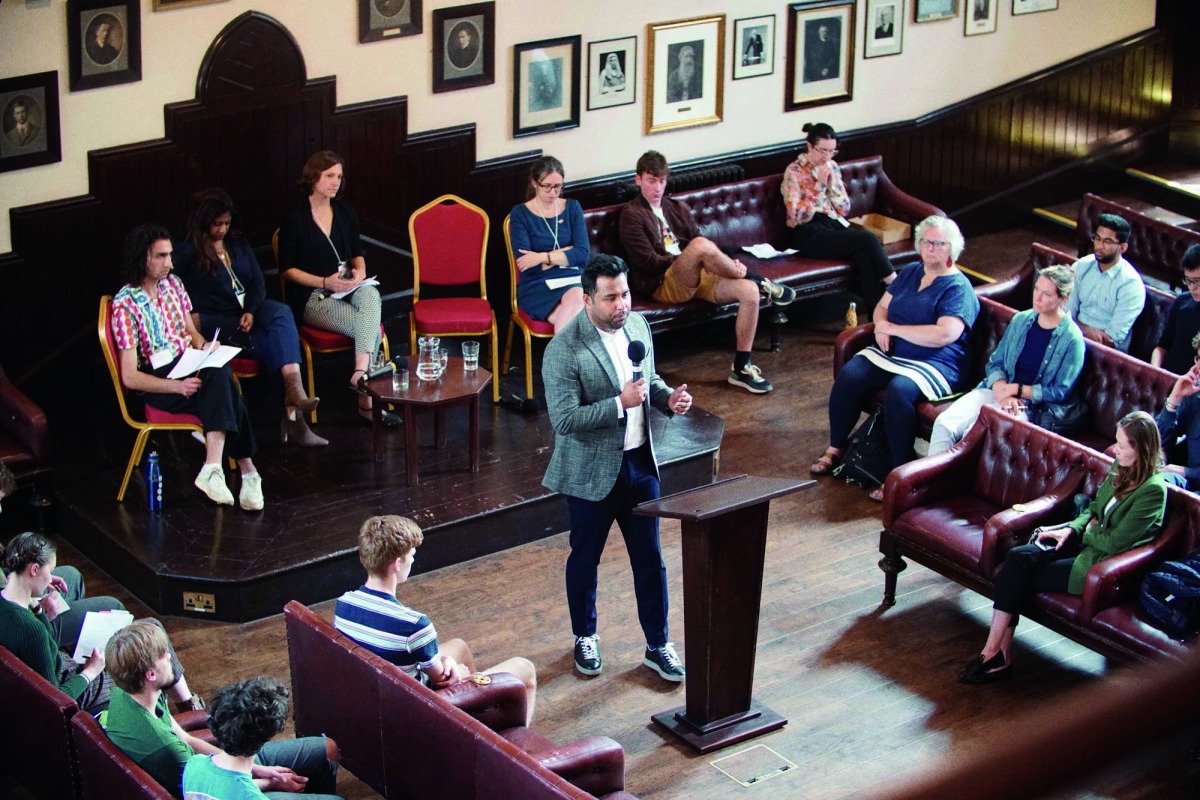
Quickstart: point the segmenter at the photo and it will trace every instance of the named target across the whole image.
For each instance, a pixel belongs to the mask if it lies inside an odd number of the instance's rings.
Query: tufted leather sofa
[[[1076,258],[1057,250],[1035,243],[1031,248],[1029,259],[1017,272],[1003,281],[975,288],[980,297],[986,296],[1017,310],[1029,309],[1032,303],[1032,290],[1036,272],[1052,264],[1072,264]],[[1148,362],[1163,333],[1175,295],[1152,287],[1146,286],[1146,304],[1133,325],[1128,353],[1136,358]]]
[[[46,415],[36,404],[11,382],[0,367],[0,460],[6,464],[21,483],[38,481],[49,472],[50,461],[48,424]],[[45,487],[34,485],[39,494],[44,492]]]
[[[879,567],[885,572],[884,606],[894,605],[898,574],[906,568],[906,556],[990,598],[995,578],[1009,549],[1026,541],[1035,527],[1071,519],[1074,513],[1072,498],[1077,491],[1094,494],[1110,469],[1111,459],[1073,442],[991,408],[984,408],[976,425],[959,444],[944,453],[911,462],[892,471],[885,484]],[[1153,542],[1097,563],[1087,575],[1083,594],[1041,593],[1032,598],[1022,612],[1034,620],[1097,651],[1120,658],[1143,660],[1157,656],[1179,657],[1185,646],[1145,623],[1139,615],[1137,597],[1142,578],[1160,562],[1197,547],[1200,530],[1200,497],[1171,487],[1166,522]]]
[[[70,727],[78,763],[81,800],[106,800],[110,798],[160,800],[170,800],[172,795],[114,744],[108,737],[97,721],[88,714],[83,713],[72,716]]]
[[[746,245],[769,243],[781,250],[791,246],[781,188],[781,173],[670,195],[689,204],[701,234],[729,252]],[[898,189],[884,173],[881,155],[844,162],[840,167],[851,201],[850,217],[875,212],[913,224],[942,211]],[[799,297],[810,297],[840,291],[855,285],[849,262],[786,256],[759,261],[743,251],[736,255],[750,270],[795,288]],[[666,330],[735,315],[737,304],[717,306],[697,300],[677,305],[659,304],[648,298],[634,296],[633,309],[645,315],[653,330]],[[619,220],[622,204],[586,210],[584,216],[593,250],[626,257],[619,238]],[[901,241],[885,247],[894,265],[904,265],[917,258],[911,241]],[[778,331],[772,331],[772,349],[778,349]]]
[[[1084,366],[1076,385],[1089,407],[1088,421],[1084,429],[1071,438],[1096,450],[1103,451],[1114,442],[1117,422],[1130,411],[1141,410],[1156,414],[1176,378],[1172,373],[1095,342],[1087,341]],[[971,358],[970,377],[963,387],[974,388],[983,378],[986,364],[1016,311],[982,296],[980,314],[970,336]],[[869,323],[839,334],[834,345],[834,378],[844,363],[858,351],[874,343],[874,325]],[[934,420],[953,400],[936,402],[921,401],[917,406],[920,423],[919,434],[928,437]]]
[[[296,735],[328,734],[338,742],[344,766],[379,793],[389,797],[440,797],[449,800],[488,800],[504,798],[601,798],[605,800],[627,800],[634,797],[624,791],[624,752],[620,745],[607,737],[593,736],[560,748],[524,725],[526,711],[524,685],[512,675],[496,674],[485,687],[466,681],[435,693],[336,631],[331,624],[294,600],[285,607]]]
[[[1076,226],[1076,239],[1079,255],[1083,256],[1093,252],[1092,238],[1096,228],[1096,218],[1103,213],[1118,214],[1131,224],[1131,235],[1125,258],[1143,274],[1152,277],[1173,288],[1182,288],[1182,274],[1180,266],[1184,253],[1191,244],[1200,243],[1200,233],[1161,221],[1123,205],[1093,194],[1083,194]]]

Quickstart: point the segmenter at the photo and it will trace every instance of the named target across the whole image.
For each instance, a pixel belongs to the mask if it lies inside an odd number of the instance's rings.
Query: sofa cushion
[[[1179,658],[1186,654],[1188,647],[1184,643],[1172,638],[1163,631],[1147,622],[1137,601],[1132,600],[1102,611],[1092,618],[1091,628],[1122,646],[1147,657],[1164,657]]]
[[[891,529],[899,537],[968,571],[980,574],[982,535],[985,522],[1003,508],[980,497],[966,495],[950,498],[935,504],[920,506],[904,513],[893,522]]]

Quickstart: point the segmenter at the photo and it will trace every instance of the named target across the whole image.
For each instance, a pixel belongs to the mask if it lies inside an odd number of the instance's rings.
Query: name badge
[[[170,350],[164,349],[151,354],[150,361],[152,368],[156,370],[169,364],[174,358],[173,354]]]

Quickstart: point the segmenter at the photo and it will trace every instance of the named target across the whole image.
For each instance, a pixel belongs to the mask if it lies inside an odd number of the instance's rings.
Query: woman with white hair
[[[953,393],[965,376],[969,361],[968,334],[979,312],[979,302],[967,278],[954,266],[966,243],[957,225],[946,217],[930,216],[917,225],[914,238],[921,260],[903,268],[889,286],[873,313],[875,345],[865,348],[843,366],[834,382],[829,399],[830,445],[809,470],[816,475],[828,474],[837,464],[861,411],[869,410],[878,391],[885,390],[884,421],[893,468],[912,459],[916,425],[916,403],[922,399],[933,400]],[[882,501],[881,487],[871,492],[871,500]]]

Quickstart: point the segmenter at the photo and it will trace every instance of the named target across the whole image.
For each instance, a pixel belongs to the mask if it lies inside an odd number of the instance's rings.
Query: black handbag
[[[841,478],[847,482],[881,487],[892,468],[890,448],[887,441],[882,407],[877,407],[868,417],[851,435],[848,446],[842,455],[842,461],[831,473],[836,477]]]

